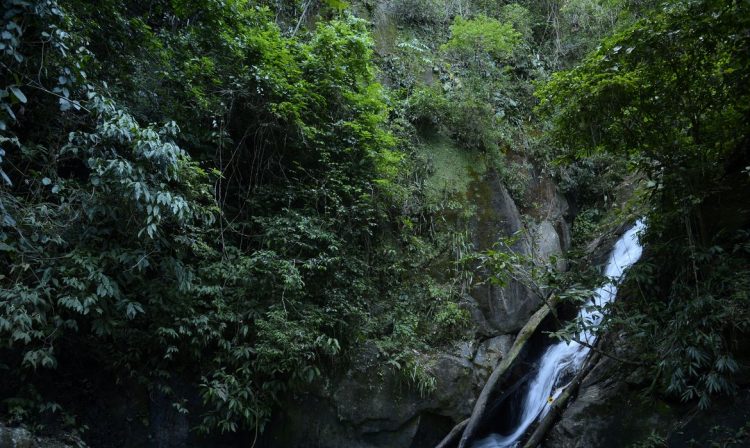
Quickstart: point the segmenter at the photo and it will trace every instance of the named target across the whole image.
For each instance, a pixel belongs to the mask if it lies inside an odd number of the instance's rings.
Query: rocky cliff
[[[472,323],[464,341],[436,354],[424,355],[436,382],[434,392],[421,394],[398,379],[396,372],[378,369],[379,352],[374,345],[365,345],[354,358],[350,368],[328,383],[316,385],[315,390],[289,398],[261,441],[261,446],[297,448],[308,447],[334,448],[433,447],[458,423],[470,415],[475,401],[493,369],[508,352],[517,332],[541,305],[539,298],[516,280],[502,288],[487,284],[479,272],[472,288],[465,294],[463,305],[471,311]],[[452,192],[472,211],[468,223],[471,240],[477,250],[490,249],[501,238],[521,233],[513,249],[546,261],[561,254],[570,245],[569,224],[566,219],[567,203],[549,179],[533,178],[535,208],[524,215],[492,169],[477,174],[477,164],[464,159],[464,163],[441,164],[438,160],[431,182],[438,183],[449,177],[462,177],[469,180]],[[438,153],[450,144],[442,140],[430,151]]]

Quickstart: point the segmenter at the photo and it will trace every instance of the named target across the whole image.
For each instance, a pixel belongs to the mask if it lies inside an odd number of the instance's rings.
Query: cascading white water
[[[493,434],[474,443],[471,448],[511,448],[519,445],[519,440],[533,422],[547,414],[551,404],[568,385],[560,383],[573,376],[582,366],[591,348],[575,342],[568,343],[561,341],[549,347],[542,356],[538,372],[529,385],[523,400],[518,426],[509,435]],[[613,300],[616,295],[618,282],[626,270],[640,258],[642,251],[637,235],[646,225],[640,220],[616,242],[607,264],[605,274],[611,281],[595,291],[593,299],[596,305],[602,306]],[[580,316],[588,323],[598,325],[604,316],[598,310],[585,307],[580,312]],[[578,339],[593,345],[597,336],[585,330],[578,334]]]

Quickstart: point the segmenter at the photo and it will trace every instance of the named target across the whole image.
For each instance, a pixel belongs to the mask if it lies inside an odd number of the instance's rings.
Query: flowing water
[[[517,425],[509,435],[493,434],[474,443],[471,448],[509,448],[517,446],[521,437],[534,422],[545,415],[554,401],[567,386],[569,381],[582,366],[591,348],[575,342],[568,343],[561,341],[550,346],[543,354],[535,377],[530,381],[522,402]],[[615,244],[606,266],[605,275],[612,280],[594,292],[594,302],[601,307],[616,298],[617,284],[625,271],[640,258],[642,250],[636,234],[646,226],[639,220],[635,226],[625,233]],[[581,317],[587,322],[595,325],[601,322],[603,315],[598,310],[585,307],[580,312]],[[578,334],[578,339],[593,345],[596,339],[596,335],[584,330]]]

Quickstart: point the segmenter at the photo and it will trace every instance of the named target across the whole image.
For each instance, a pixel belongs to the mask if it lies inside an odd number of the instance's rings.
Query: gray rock
[[[489,173],[485,177],[472,181],[466,197],[478,211],[470,223],[471,236],[476,249],[481,251],[493,248],[501,238],[511,236],[523,228],[520,213],[517,206],[495,173]],[[479,332],[488,335],[514,332],[520,329],[540,304],[539,298],[519,282],[512,280],[507,286],[501,287],[487,283],[475,285],[470,294],[471,298],[476,302],[476,307],[482,314],[482,319],[474,319],[479,326]],[[521,237],[511,249],[526,254],[531,254],[531,245],[526,237]],[[482,283],[485,279],[486,273],[476,272],[478,283]]]
[[[555,185],[548,179],[535,181],[535,202],[539,204],[534,215],[540,222],[525,229],[517,206],[494,172],[472,181],[466,197],[477,211],[470,224],[471,235],[475,248],[480,251],[492,249],[501,238],[513,235],[518,231],[529,230],[513,245],[512,250],[527,255],[533,255],[545,262],[557,256],[556,269],[565,270],[567,266],[561,255],[570,245],[570,231],[566,218],[569,208],[567,201],[556,189]],[[512,280],[504,287],[486,283],[476,285],[469,294],[476,305],[468,307],[481,335],[512,333],[518,331],[541,304],[539,297],[518,281]],[[477,272],[477,283],[483,283],[485,273]]]
[[[553,257],[557,257],[555,268],[562,271],[567,267],[565,261],[562,257],[563,250],[559,234],[554,225],[551,221],[545,220],[535,226],[532,232],[532,244],[535,256],[545,263],[549,263]]]
[[[11,448],[31,448],[37,446],[35,439],[29,431],[23,428],[12,428],[0,426],[0,446]]]
[[[484,341],[479,346],[473,360],[473,364],[482,370],[483,376],[489,376],[499,362],[508,352],[513,344],[514,338],[509,335],[501,335]]]
[[[654,434],[664,439],[668,447],[681,448],[724,446],[728,440],[735,440],[730,446],[749,446],[750,438],[743,429],[750,420],[750,384],[740,384],[740,389],[731,397],[718,398],[708,410],[699,412],[694,403],[685,404],[654,397],[647,398],[642,395],[643,387],[649,383],[640,368],[634,370],[608,358],[602,358],[582,384],[577,397],[563,413],[542,444],[543,448],[576,448],[601,447],[624,448],[645,442]]]
[[[642,398],[637,390],[629,387],[623,379],[622,365],[608,358],[603,358],[587,377],[582,384],[577,397],[563,413],[559,421],[553,428],[544,444],[544,448],[625,447],[646,440],[654,430],[662,430],[670,425],[670,421],[675,417],[671,408],[661,401]]]
[[[347,448],[433,447],[455,424],[470,414],[475,400],[486,379],[486,371],[476,368],[475,342],[458,343],[453,351],[424,359],[436,381],[435,391],[422,395],[406,384],[402,376],[393,371],[376,368],[371,350],[364,348],[354,357],[360,362],[372,367],[364,369],[353,367],[341,375],[337,381],[324,387],[315,393],[298,397],[286,404],[284,414],[271,427],[261,446]],[[483,342],[476,351],[481,351],[480,357],[487,365],[495,363],[507,350],[507,346],[513,339],[509,336],[500,336]]]
[[[0,424],[0,448],[72,448],[77,445],[67,443],[59,439],[48,437],[40,437],[36,436],[26,429],[21,427],[10,427]],[[82,443],[79,440],[76,444]]]
[[[538,172],[538,169],[534,169],[535,173],[527,187],[527,194],[526,201],[535,204],[533,208],[524,211],[531,217],[538,222],[548,221],[552,224],[559,238],[560,246],[563,250],[569,249],[571,244],[571,232],[569,222],[572,222],[572,215],[571,208],[565,196],[559,192],[555,182],[548,176]]]
[[[473,340],[469,341],[463,341],[459,342],[456,346],[456,354],[459,358],[468,359],[472,359],[476,350],[476,341]]]

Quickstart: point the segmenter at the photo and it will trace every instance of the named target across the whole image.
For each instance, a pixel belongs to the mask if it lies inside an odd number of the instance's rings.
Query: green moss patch
[[[446,193],[452,197],[465,197],[472,181],[486,171],[486,164],[481,154],[460,148],[446,136],[434,135],[425,142],[421,149],[423,155],[430,163],[433,172],[426,180],[427,195],[432,199],[442,198]]]

